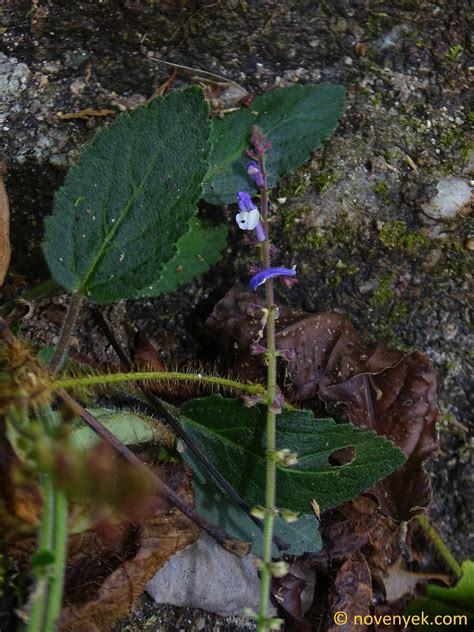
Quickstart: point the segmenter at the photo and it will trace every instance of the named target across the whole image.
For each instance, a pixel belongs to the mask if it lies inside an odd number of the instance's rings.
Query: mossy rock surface
[[[47,275],[39,250],[43,216],[50,213],[52,196],[81,147],[108,118],[64,121],[57,114],[96,108],[128,109],[150,97],[169,75],[169,68],[151,60],[155,57],[229,76],[254,94],[296,82],[334,81],[348,86],[348,109],[335,136],[297,173],[282,183],[274,198],[283,221],[272,224],[280,265],[298,265],[299,283],[291,291],[281,290],[279,298],[310,311],[336,309],[350,317],[362,335],[403,348],[425,349],[439,370],[442,459],[431,466],[434,486],[433,519],[460,560],[474,555],[468,533],[473,492],[472,459],[465,432],[473,408],[468,381],[471,352],[468,287],[473,253],[466,246],[472,230],[464,212],[449,222],[438,222],[425,216],[421,206],[434,196],[439,179],[451,175],[469,180],[472,115],[468,103],[467,57],[469,4],[450,0],[361,3],[357,0],[319,4],[311,0],[263,0],[259,2],[190,0],[157,2],[149,0],[117,0],[41,3],[11,0],[0,13],[0,73],[7,89],[2,124],[13,219],[13,272],[3,292],[10,297],[21,284],[30,285]],[[203,324],[215,303],[236,280],[245,280],[254,253],[234,230],[222,265],[178,293],[158,299],[123,304],[105,309],[123,343],[131,346],[137,327],[153,339],[170,365],[213,358],[213,349],[203,334]],[[37,342],[50,344],[60,329],[56,313],[64,308],[62,298],[43,301],[23,330]],[[85,311],[79,342],[82,350],[106,362],[114,357]],[[234,224],[233,210],[205,207],[202,215]],[[188,83],[197,72],[179,71],[175,86]],[[194,629],[191,617],[180,629]]]

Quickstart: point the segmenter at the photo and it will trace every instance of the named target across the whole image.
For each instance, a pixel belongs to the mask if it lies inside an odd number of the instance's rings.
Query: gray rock
[[[241,614],[246,607],[258,611],[259,585],[257,571],[253,563],[256,558],[250,554],[242,560],[226,551],[207,535],[203,535],[197,542],[178,552],[164,565],[147,585],[147,592],[157,603],[198,608],[224,616]]]
[[[422,209],[428,217],[443,220],[450,220],[456,217],[460,213],[466,210],[471,200],[471,188],[468,182],[462,178],[458,177],[442,178],[437,184],[437,193],[429,202],[422,205]]]

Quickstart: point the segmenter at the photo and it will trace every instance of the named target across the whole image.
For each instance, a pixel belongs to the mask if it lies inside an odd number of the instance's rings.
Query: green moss
[[[401,301],[394,301],[387,312],[387,306],[392,302],[393,296],[393,291],[392,286],[394,278],[392,274],[387,274],[380,279],[378,288],[374,292],[369,301],[369,309],[373,312],[374,316],[372,321],[373,329],[372,333],[369,337],[375,340],[382,340],[386,344],[401,351],[409,351],[410,347],[401,340],[396,330],[397,325],[406,319],[408,312],[407,306]]]
[[[335,273],[332,273],[328,280],[329,285],[332,287],[338,287],[342,282],[342,275],[337,272],[333,272]]]
[[[456,44],[452,46],[445,52],[445,58],[452,62],[456,61],[456,60],[463,50],[463,46],[459,44]]]
[[[371,99],[369,99],[372,105],[376,106],[380,105],[382,101],[382,97],[381,94],[374,94],[374,95],[369,98]]]
[[[391,200],[388,187],[384,180],[380,180],[372,187],[372,191],[381,197],[381,198],[385,204],[390,204]]]
[[[308,249],[318,249],[322,247],[326,240],[316,226],[310,226],[310,222],[304,220],[313,214],[313,208],[294,208],[292,209],[281,209],[281,216],[284,232],[291,235],[292,247],[292,251],[297,252]],[[297,232],[292,229],[296,226],[298,226]],[[301,226],[303,222],[303,231]]]
[[[394,304],[390,313],[389,321],[394,324],[402,321],[406,318],[408,313],[408,309],[406,305],[400,301],[396,301]]]
[[[281,197],[301,197],[308,186],[307,177],[304,171],[298,171],[289,176],[281,183],[280,188],[280,193]]]
[[[438,427],[441,432],[445,432],[460,439],[465,440],[468,434],[468,428],[458,421],[454,414],[447,412],[440,415],[438,423]]]
[[[380,240],[387,248],[402,250],[414,253],[422,249],[430,247],[430,240],[426,237],[417,231],[413,231],[408,229],[405,222],[398,220],[386,222],[378,234]]]
[[[460,283],[464,282],[465,276],[470,273],[472,258],[465,249],[463,238],[453,238],[448,243],[444,244],[442,249],[444,257],[440,263],[443,265],[453,279],[458,279]]]
[[[377,288],[374,291],[369,301],[369,305],[372,307],[378,307],[384,304],[392,298],[393,294],[392,286],[394,277],[393,273],[388,273],[380,278]]]
[[[316,173],[312,179],[312,183],[317,193],[321,194],[325,192],[329,189],[331,185],[339,181],[341,175],[338,171],[330,172],[323,172]]]
[[[338,213],[332,233],[330,237],[327,239],[336,244],[345,244],[349,243],[353,244],[355,240],[359,237],[358,229],[350,219],[346,211],[342,211]]]

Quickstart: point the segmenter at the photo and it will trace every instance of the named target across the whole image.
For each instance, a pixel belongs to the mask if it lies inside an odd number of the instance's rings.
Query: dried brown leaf
[[[452,579],[448,575],[417,573],[407,570],[406,565],[403,559],[399,558],[396,563],[390,566],[386,575],[383,580],[384,581],[386,601],[390,604],[415,595],[417,587],[433,580],[441,581],[449,586]]]
[[[312,627],[303,616],[308,612],[313,602],[316,579],[315,569],[303,563],[300,559],[295,559],[290,565],[287,574],[281,578],[273,578],[271,589],[272,595],[279,608],[279,614],[285,619],[285,632],[310,632]]]
[[[357,426],[364,426],[393,440],[407,454],[407,462],[392,475],[377,483],[371,491],[377,498],[383,511],[396,520],[409,520],[428,506],[431,498],[431,487],[429,477],[424,468],[425,461],[437,455],[437,444],[435,424],[438,412],[436,404],[436,374],[427,356],[417,350],[407,354],[389,349],[382,345],[365,342],[346,318],[336,313],[309,314],[286,306],[279,306],[276,341],[278,350],[292,349],[295,353],[294,359],[280,366],[280,385],[286,397],[293,401],[302,401],[318,396],[332,410],[338,404],[345,404],[350,421]],[[260,358],[250,355],[249,348],[252,341],[257,338],[260,330],[262,313],[259,309],[249,309],[250,304],[263,306],[262,299],[236,285],[217,305],[207,322],[208,333],[226,350],[226,361],[245,378],[258,380],[263,374],[264,368]]]
[[[9,267],[11,256],[10,234],[9,230],[10,218],[9,202],[7,193],[3,178],[3,176],[6,172],[6,166],[4,161],[0,159],[0,287],[3,283]]]
[[[363,618],[370,613],[372,602],[372,586],[370,569],[364,556],[359,551],[349,557],[340,568],[338,572],[330,594],[330,613],[328,619],[328,632],[359,632],[367,627],[354,624],[354,617],[359,616]],[[334,614],[343,612],[347,617],[347,622],[339,626],[334,620]]]
[[[112,628],[113,624],[126,613],[143,591],[149,580],[174,553],[195,540],[199,534],[199,528],[163,498],[158,498],[158,506],[132,523],[126,519],[107,520],[88,531],[70,538],[64,606],[60,621],[60,630],[71,632],[103,632]],[[160,469],[160,477],[169,485],[190,505],[194,501],[189,476],[182,465],[169,465]]]
[[[71,113],[58,113],[58,117],[62,120],[83,119],[87,119],[95,117],[104,117],[114,115],[117,113],[115,110],[107,109],[102,109],[86,108],[80,111]]]

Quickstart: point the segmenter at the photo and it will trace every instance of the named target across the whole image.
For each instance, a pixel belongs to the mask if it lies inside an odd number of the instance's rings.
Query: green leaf
[[[213,148],[210,158],[210,168],[204,183],[204,198],[211,203],[218,204],[234,202],[238,191],[243,190],[257,192],[254,182],[246,173],[245,166],[249,159],[245,157],[245,151],[249,146],[249,137],[253,125],[258,125],[267,136],[272,145],[267,157],[267,167],[269,174],[269,186],[273,188],[280,177],[290,173],[309,158],[312,151],[316,150],[325,139],[329,137],[336,127],[345,103],[345,88],[337,84],[322,83],[318,85],[299,85],[273,90],[254,100],[249,108],[245,108],[214,121],[212,135]]]
[[[89,408],[90,413],[99,420],[105,428],[126,445],[138,445],[157,440],[162,426],[159,422],[143,414],[135,412],[111,410],[104,408]],[[91,428],[79,419],[74,425],[70,437],[71,442],[74,447],[82,450],[86,450],[98,444],[101,440],[98,434]]]
[[[277,419],[277,449],[288,448],[298,454],[299,464],[295,467],[277,466],[277,506],[304,513],[310,513],[312,499],[316,499],[322,510],[335,506],[355,496],[392,472],[406,461],[402,451],[382,436],[347,424],[337,424],[331,419],[315,419],[311,411],[303,410],[285,410]],[[247,408],[239,401],[213,396],[187,402],[180,408],[180,419],[188,432],[227,479],[251,505],[264,504],[265,476],[265,408],[261,406]],[[351,462],[341,466],[332,466],[327,460],[334,451],[345,447],[353,447],[355,453]]]
[[[33,555],[31,559],[31,564],[33,568],[49,567],[53,563],[55,558],[53,552],[49,550],[40,550]]]
[[[429,616],[430,622],[418,629],[430,629],[431,623],[437,615],[442,616],[456,616],[465,618],[453,621],[448,625],[446,620],[445,629],[458,629],[454,626],[455,622],[459,625],[460,629],[464,629],[468,622],[474,622],[474,561],[468,559],[462,563],[461,567],[463,572],[462,576],[456,585],[450,588],[441,587],[434,584],[428,584],[426,588],[426,598],[419,598],[414,600],[409,604],[405,613],[407,615],[425,614]],[[444,628],[440,623],[437,628]]]
[[[225,493],[221,491],[205,471],[200,463],[191,452],[187,451],[184,455],[186,462],[191,465],[193,472],[192,482],[195,495],[195,507],[198,512],[205,515],[209,520],[236,538],[252,543],[252,549],[255,554],[260,555],[263,543],[263,532]],[[302,515],[295,523],[288,523],[276,516],[273,532],[291,546],[285,553],[295,555],[301,555],[305,552],[321,550],[322,544],[317,518],[313,515]],[[277,547],[273,545],[273,551],[274,557],[279,555]]]
[[[47,262],[56,281],[70,291],[77,291],[93,301],[102,303],[139,296],[143,287],[151,285],[160,278],[162,266],[176,255],[176,243],[189,229],[188,222],[195,213],[197,201],[201,195],[201,185],[208,168],[210,126],[206,103],[199,87],[171,93],[166,99],[158,98],[131,113],[120,115],[111,126],[100,131],[90,145],[83,151],[79,164],[69,170],[64,186],[56,194],[53,215],[46,220],[44,251]]]
[[[177,243],[177,251],[173,258],[162,267],[160,277],[149,286],[141,290],[140,296],[156,296],[173,291],[180,285],[191,282],[194,278],[206,272],[218,259],[226,244],[228,230],[226,225],[192,218],[189,224],[189,231],[181,237]]]

